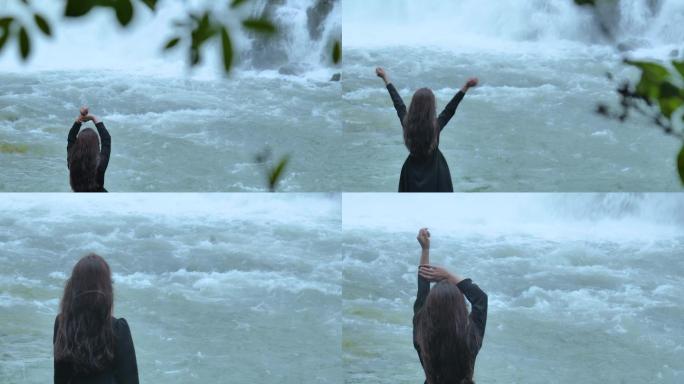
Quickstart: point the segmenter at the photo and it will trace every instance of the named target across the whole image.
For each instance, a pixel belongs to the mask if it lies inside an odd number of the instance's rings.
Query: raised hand
[[[479,82],[478,78],[476,78],[472,77],[474,78],[469,78],[465,85],[467,88],[471,88],[477,86]]]
[[[429,228],[421,228],[418,233],[417,238],[418,241],[421,246],[421,248],[425,250],[430,248],[430,233],[428,229]]]
[[[377,67],[375,73],[376,71],[376,75],[379,77],[387,84],[389,83],[388,77],[386,71],[381,67]]]
[[[419,275],[431,282],[438,282],[444,280],[448,280],[457,283],[456,278],[452,276],[450,272],[445,269],[441,267],[429,265],[419,265]]]

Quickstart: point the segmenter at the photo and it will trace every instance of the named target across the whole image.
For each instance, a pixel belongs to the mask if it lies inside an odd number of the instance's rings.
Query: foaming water
[[[131,325],[142,382],[173,382],[200,383],[225,381],[227,377],[236,382],[297,383],[337,382],[341,376],[340,367],[330,356],[339,356],[341,279],[339,195],[181,195],[155,194],[95,196],[16,195],[5,196],[0,203],[0,244],[3,251],[0,255],[0,317],[3,354],[0,358],[0,382],[44,383],[52,377],[51,341],[53,324],[66,278],[76,260],[90,251],[104,256],[112,267],[115,293],[115,316],[125,317]],[[297,353],[296,365],[291,357]]]
[[[628,0],[603,5],[595,12],[564,0],[478,1],[398,1],[389,6],[383,3],[345,0],[343,17],[345,50],[343,97],[344,138],[347,150],[343,155],[346,165],[365,158],[369,163],[349,170],[344,187],[345,191],[396,191],[401,167],[408,153],[402,142],[401,127],[383,84],[374,74],[375,67],[383,66],[407,104],[417,88],[428,87],[434,90],[440,111],[470,76],[480,78],[480,86],[469,91],[452,120],[440,136],[440,147],[450,167],[456,191],[543,192],[677,191],[681,189],[676,172],[676,156],[682,145],[664,134],[644,118],[633,116],[623,124],[595,114],[598,102],[618,108],[617,83],[606,78],[606,72],[612,72],[616,80],[638,79],[638,72],[621,64],[623,55],[615,47],[620,45],[627,56],[666,58],[683,55],[680,49],[684,27],[675,21],[683,18],[684,2]],[[611,43],[597,31],[600,24],[606,25],[617,38]]]
[[[484,344],[477,361],[475,382],[546,383],[656,382],[678,384],[684,374],[684,338],[678,330],[684,302],[678,292],[684,288],[682,204],[684,196],[651,194],[641,195],[612,194],[518,195],[459,194],[447,197],[356,195],[343,197],[344,274],[343,287],[343,364],[349,383],[413,383],[423,381],[423,373],[411,341],[412,307],[416,291],[416,270],[421,250],[414,237],[419,227],[426,226],[431,229],[431,262],[474,280],[489,294],[489,313]]]
[[[15,56],[16,47],[9,45],[0,57],[0,143],[24,149],[18,153],[0,153],[0,167],[4,170],[0,191],[69,191],[66,163],[66,136],[80,106],[86,105],[105,122],[112,136],[112,152],[105,185],[108,190],[127,192],[156,191],[265,191],[268,187],[266,171],[255,159],[269,147],[276,162],[288,154],[291,158],[278,187],[280,191],[336,191],[341,189],[338,181],[329,177],[339,163],[335,157],[342,132],[338,109],[341,84],[329,81],[338,69],[331,64],[329,43],[340,36],[340,6],[336,0],[327,12],[312,13],[316,3],[312,0],[289,0],[277,3],[251,2],[237,10],[230,10],[225,1],[160,1],[157,12],[153,13],[138,4],[133,25],[125,30],[118,28],[113,13],[99,8],[82,20],[64,20],[61,16],[63,3],[51,1],[36,3],[38,9],[44,10],[55,26],[56,37],[51,40],[36,38],[34,53],[26,64]],[[202,66],[189,70],[183,48],[162,55],[161,48],[170,37],[168,25],[188,11],[211,9],[215,17],[230,21],[236,50],[236,65],[228,77],[224,75],[216,46],[206,46]],[[276,38],[264,40],[242,31],[239,21],[247,17],[258,17],[268,13],[281,30]]]

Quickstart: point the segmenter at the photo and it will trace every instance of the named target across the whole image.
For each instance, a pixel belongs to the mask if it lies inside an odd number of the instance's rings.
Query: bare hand
[[[469,78],[465,85],[467,88],[471,88],[477,86],[479,82],[480,81],[476,78]]]
[[[431,282],[438,282],[447,279],[451,279],[451,274],[445,269],[441,267],[428,265],[419,265],[419,275]]]
[[[428,229],[429,228],[421,228],[417,236],[417,239],[423,249],[429,249],[430,247],[430,233]]]
[[[89,110],[88,107],[84,106],[80,108],[80,114],[81,116],[85,116],[88,115]]]
[[[387,81],[387,76],[385,70],[381,67],[377,67],[376,70],[376,75],[386,81]]]

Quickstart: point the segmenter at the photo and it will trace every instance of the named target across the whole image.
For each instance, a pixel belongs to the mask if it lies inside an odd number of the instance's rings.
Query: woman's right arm
[[[419,267],[429,264],[430,233],[427,228],[421,228],[418,234],[417,239],[421,246],[421,254]],[[430,282],[418,273],[418,287],[416,299],[414,303],[414,314],[418,312],[422,307],[430,290]]]
[[[54,384],[67,384],[70,378],[66,368],[63,363],[59,363],[55,360],[54,355],[54,344],[56,340],[57,333],[59,325],[59,315],[55,319],[53,334],[53,376]]]
[[[129,326],[124,318],[118,319],[117,346],[117,351],[115,371],[115,376],[117,380],[117,383],[126,384],[138,384],[139,382],[137,363],[134,346]]]
[[[403,100],[394,86],[389,79],[384,69],[379,66],[376,70],[376,75],[381,78],[384,82],[386,87],[387,88],[396,111],[399,118],[402,123],[407,112],[407,110]]]

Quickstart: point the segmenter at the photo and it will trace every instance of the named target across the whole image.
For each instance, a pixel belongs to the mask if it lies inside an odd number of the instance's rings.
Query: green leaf
[[[586,5],[595,6],[595,0],[574,0],[575,2],[575,4],[582,6]]]
[[[23,144],[15,145],[17,144],[4,143],[0,143],[0,153],[15,154],[22,154],[27,152],[28,150],[28,146]]]
[[[653,101],[659,98],[661,85],[669,76],[669,71],[663,66],[659,64],[651,62],[633,61],[626,60],[625,63],[636,67],[642,70],[642,76],[636,88],[636,93],[643,98]]]
[[[260,19],[250,18],[242,21],[242,23],[244,28],[257,32],[267,34],[272,34],[276,32],[276,28],[274,24],[272,24],[269,20],[261,18]]]
[[[164,50],[168,50],[171,49],[177,45],[181,40],[181,38],[179,37],[175,37],[169,40],[168,40],[164,47]]]
[[[228,31],[225,27],[221,27],[221,38],[222,44],[223,62],[225,71],[228,72],[231,70],[233,62],[233,48],[231,40]]]
[[[278,164],[271,172],[269,176],[269,190],[274,193],[278,182],[281,177],[283,172],[289,161],[289,156],[285,155]]]
[[[4,23],[0,20],[0,52],[8,40],[10,36],[10,25],[13,20],[12,18],[8,18],[10,22]]]
[[[684,145],[679,153],[677,160],[678,171],[682,184],[684,184]]]
[[[332,56],[333,62],[333,63],[337,64],[341,61],[342,53],[342,49],[340,40],[336,40],[333,46]]]
[[[155,11],[157,2],[157,0],[141,0],[150,10]]]
[[[658,100],[661,111],[662,114],[669,119],[674,112],[684,104],[684,98],[681,96],[684,95],[684,90],[681,90],[670,82],[666,81],[661,84],[659,92],[659,96]]]
[[[249,0],[232,0],[231,5],[230,3],[230,8],[236,8],[242,5],[248,1]]]
[[[44,34],[48,36],[52,36],[50,26],[46,19],[41,15],[37,13],[35,15],[34,13],[34,18],[35,22],[38,27]]]
[[[24,26],[21,26],[19,30],[19,43],[20,53],[23,60],[27,59],[29,55],[31,50],[30,39],[27,31]]]
[[[125,26],[129,24],[133,17],[134,10],[132,5],[131,0],[117,0],[113,5],[114,9],[115,7],[116,16],[121,26]]]
[[[93,8],[95,4],[91,1],[77,0],[68,0],[65,9],[65,16],[70,17],[78,17],[82,16],[86,14]]]
[[[682,61],[672,61],[672,64],[682,77],[684,77],[684,60]]]

